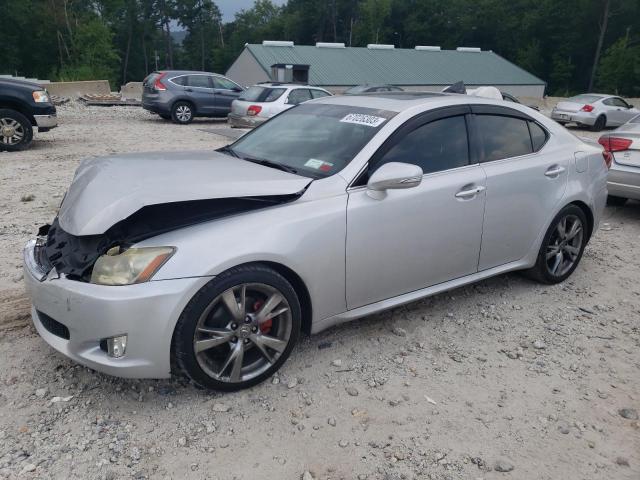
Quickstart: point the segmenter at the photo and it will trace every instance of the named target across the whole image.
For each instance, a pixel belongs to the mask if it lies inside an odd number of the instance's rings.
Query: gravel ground
[[[538,285],[516,274],[497,277],[303,339],[277,377],[246,392],[219,395],[196,389],[180,380],[140,381],[110,378],[74,364],[47,347],[28,322],[28,305],[21,286],[20,249],[40,224],[50,221],[81,158],[116,152],[216,148],[226,140],[203,130],[222,126],[216,121],[200,121],[179,128],[137,108],[88,108],[74,104],[59,109],[61,127],[37,136],[33,148],[18,154],[0,153],[0,423],[0,478],[118,479],[122,478],[225,479],[302,479],[640,479],[640,260],[637,254],[640,237],[640,202],[606,211],[604,220],[588,247],[580,267],[568,282],[553,287]]]

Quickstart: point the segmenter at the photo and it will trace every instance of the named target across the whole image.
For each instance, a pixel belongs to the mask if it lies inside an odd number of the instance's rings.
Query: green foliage
[[[399,47],[412,48],[416,45],[439,45],[447,49],[469,46],[492,50],[548,82],[548,93],[569,94],[586,90],[593,69],[606,0],[290,0],[281,7],[268,0],[257,0],[252,7],[237,13],[233,21],[223,25],[215,0],[0,0],[0,42],[11,47],[0,49],[0,72],[55,79],[108,78],[115,88],[126,81],[141,80],[156,68],[165,68],[204,69],[223,73],[247,44],[267,40],[288,40],[307,45],[320,41],[344,42],[348,45],[363,46],[369,43],[391,43]],[[597,89],[627,95],[640,95],[640,0],[609,0],[608,26],[602,37],[602,54],[596,72]],[[182,41],[176,41],[173,35],[177,29],[184,31]]]
[[[608,48],[600,63],[597,76],[597,85],[600,90],[618,94],[625,93],[631,96],[635,96],[640,95],[640,45],[630,46],[627,38],[621,38]]]

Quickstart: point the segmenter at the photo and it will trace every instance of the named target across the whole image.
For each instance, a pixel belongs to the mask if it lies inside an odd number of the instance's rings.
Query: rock
[[[318,345],[318,349],[320,350],[324,349],[329,348],[332,346],[332,342],[328,341],[323,341],[325,342],[320,342]]]
[[[359,391],[354,387],[353,386],[349,386],[345,388],[345,390],[350,396],[354,396],[354,397],[359,395]]]
[[[348,441],[343,439],[344,440],[340,440],[338,444],[341,448],[346,448],[349,444],[349,442]]]
[[[620,466],[630,467],[629,460],[625,457],[618,456],[616,459],[616,464]]]
[[[624,418],[631,420],[638,420],[639,418],[638,414],[636,410],[631,408],[623,408],[618,411],[619,415],[623,417]]]
[[[186,447],[188,443],[187,438],[185,437],[180,437],[178,440],[178,445],[182,447]]]
[[[541,340],[537,340],[533,342],[533,347],[536,349],[541,350],[546,348],[546,344]]]
[[[305,471],[302,476],[302,480],[314,480],[314,478],[312,474],[308,471]]]
[[[509,461],[505,459],[501,459],[496,462],[494,468],[497,472],[501,472],[504,473],[511,472],[515,468],[513,464]]]
[[[330,417],[329,419],[328,417],[327,423],[331,426],[335,427],[337,422],[336,423],[336,419],[334,417]]]
[[[70,396],[62,397],[57,396],[53,397],[50,401],[51,403],[68,402],[73,398],[73,395]]]
[[[563,434],[569,434],[570,432],[570,431],[569,427],[565,425],[562,425],[558,427],[558,430]]]
[[[30,202],[34,200],[35,199],[35,195],[33,194],[25,194],[21,196],[20,201],[23,202]]]
[[[41,398],[45,398],[48,393],[48,388],[44,387],[46,388],[43,388],[37,389],[35,393],[36,397]]]
[[[406,337],[407,335],[407,331],[404,329],[400,327],[393,327],[392,329],[392,333],[397,336],[402,337]]]
[[[290,380],[287,384],[287,388],[291,389],[295,388],[298,384],[298,379],[294,377],[294,378]]]
[[[32,464],[26,464],[23,468],[21,472],[21,476],[22,475],[25,473],[27,473],[32,472],[36,470],[36,465]]]
[[[219,403],[215,403],[211,409],[215,412],[222,413],[226,413],[230,411],[231,407],[225,404]]]
[[[342,365],[342,360],[340,359],[336,359],[331,362],[332,366],[339,367],[343,366]]]

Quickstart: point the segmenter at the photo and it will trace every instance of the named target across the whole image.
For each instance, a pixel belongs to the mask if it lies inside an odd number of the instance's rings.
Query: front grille
[[[55,320],[49,316],[39,311],[37,311],[38,318],[46,330],[52,334],[63,339],[68,340],[70,339],[70,334],[69,330],[66,326]]]

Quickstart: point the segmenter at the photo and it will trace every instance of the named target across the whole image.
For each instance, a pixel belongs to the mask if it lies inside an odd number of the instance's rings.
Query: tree
[[[617,41],[607,49],[600,62],[598,70],[597,82],[598,88],[604,91],[617,94],[636,95],[640,94],[640,45],[633,46],[629,46],[629,38],[628,35]]]

